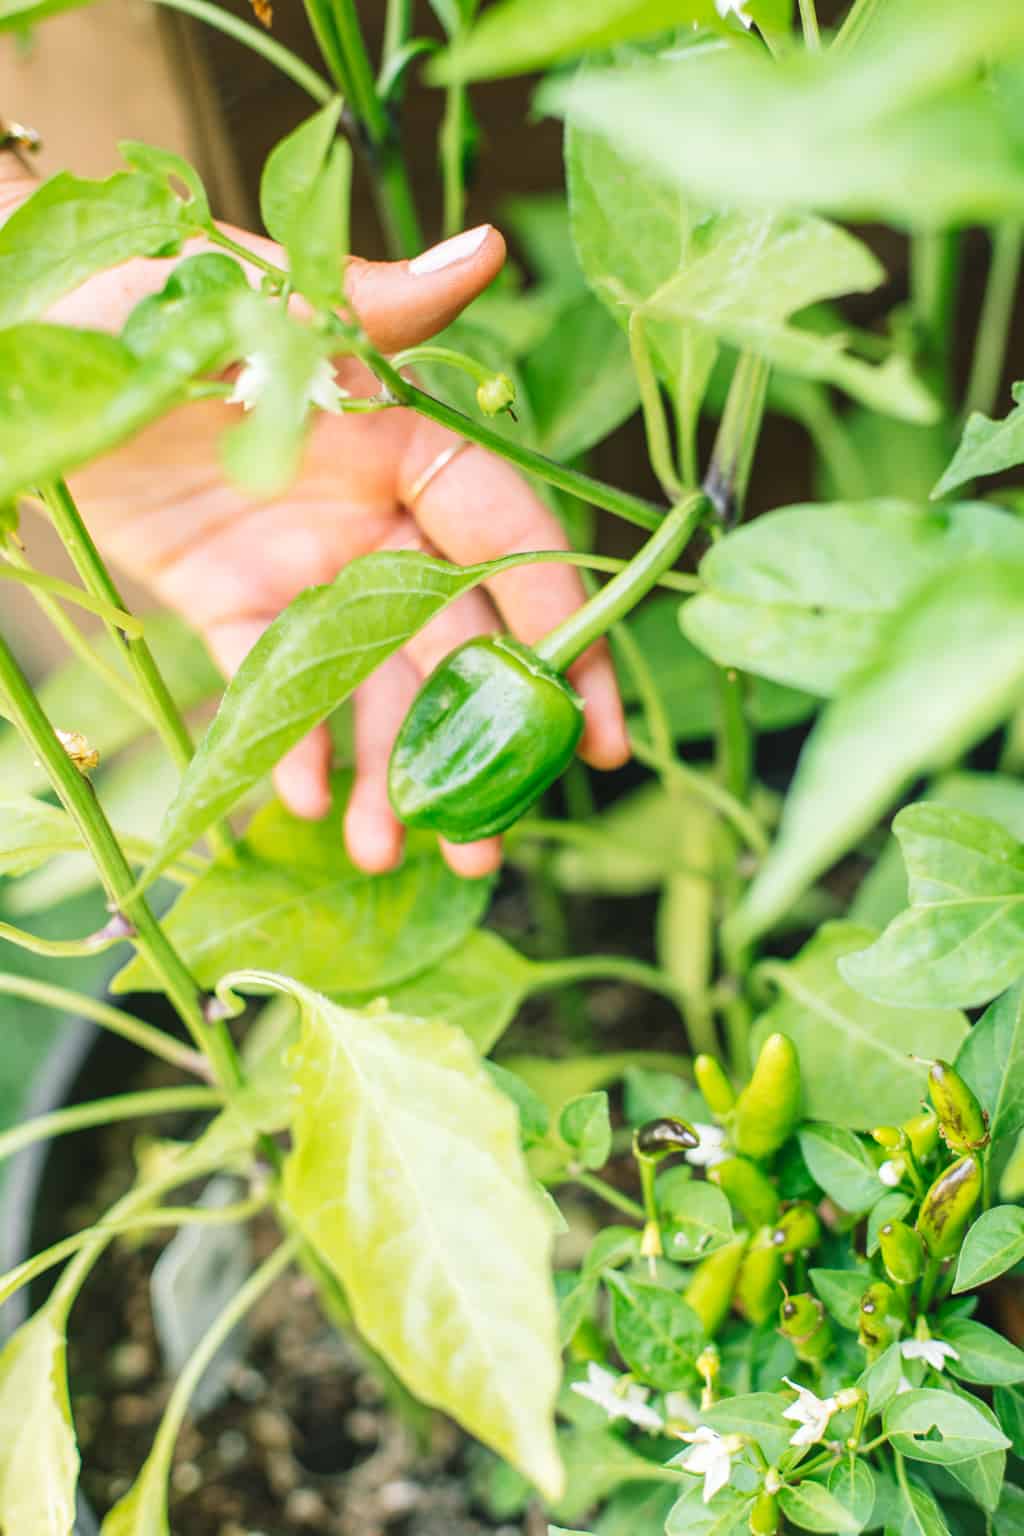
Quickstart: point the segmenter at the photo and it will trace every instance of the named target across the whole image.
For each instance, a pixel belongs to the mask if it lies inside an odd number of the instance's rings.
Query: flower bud
[[[477,391],[477,402],[481,411],[487,416],[494,417],[511,408],[515,400],[516,394],[515,385],[506,373],[496,373],[480,384]]]

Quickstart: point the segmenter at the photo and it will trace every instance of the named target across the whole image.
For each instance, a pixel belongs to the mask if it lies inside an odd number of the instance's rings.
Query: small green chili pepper
[[[982,1190],[982,1176],[980,1162],[975,1154],[969,1152],[940,1173],[928,1190],[920,1208],[915,1227],[931,1257],[935,1259],[947,1259],[957,1253]]]
[[[889,1346],[898,1330],[900,1319],[896,1316],[895,1293],[889,1283],[878,1281],[869,1286],[861,1300],[858,1317],[858,1337],[862,1346],[872,1354]]]
[[[887,1150],[895,1150],[905,1145],[906,1139],[906,1133],[898,1127],[887,1125],[877,1127],[870,1132],[873,1140],[880,1146]]]
[[[831,1351],[833,1340],[831,1324],[823,1305],[818,1298],[806,1292],[786,1297],[779,1310],[779,1331],[790,1341],[799,1361],[809,1364],[821,1364]]]
[[[906,1135],[915,1158],[919,1164],[926,1163],[934,1154],[938,1145],[939,1135],[939,1124],[937,1116],[930,1109],[905,1121],[902,1128]]]
[[[765,1173],[753,1162],[746,1158],[732,1157],[707,1169],[708,1178],[720,1187],[748,1226],[755,1230],[775,1223],[779,1211],[779,1199],[775,1186]]]
[[[691,1125],[672,1117],[660,1117],[647,1122],[634,1132],[633,1143],[635,1156],[658,1161],[671,1154],[693,1150],[700,1145],[700,1137]]]
[[[922,1239],[916,1231],[901,1220],[884,1223],[879,1232],[879,1245],[883,1264],[891,1281],[906,1285],[915,1283],[924,1270],[925,1257]]]
[[[798,1202],[787,1208],[778,1220],[772,1234],[772,1240],[784,1256],[816,1247],[821,1237],[821,1224],[814,1207],[805,1202]]]
[[[780,1510],[778,1496],[763,1491],[757,1498],[751,1508],[749,1519],[749,1531],[752,1536],[775,1536],[779,1528]]]
[[[799,1123],[801,1104],[801,1080],[797,1052],[791,1040],[781,1033],[774,1033],[764,1041],[751,1079],[740,1095],[734,1112],[733,1139],[739,1152],[754,1158],[768,1158],[783,1145]]]
[[[747,1246],[747,1236],[742,1235],[735,1238],[702,1261],[696,1268],[683,1297],[701,1319],[707,1338],[712,1338],[721,1326],[728,1314],[736,1281]]]
[[[718,1117],[725,1117],[731,1112],[736,1102],[736,1095],[731,1082],[717,1059],[709,1055],[701,1054],[694,1059],[694,1072],[698,1086],[712,1114]]]
[[[736,1282],[734,1299],[740,1311],[756,1326],[760,1326],[776,1313],[782,1288],[783,1262],[781,1250],[774,1244],[772,1228],[764,1228],[751,1243],[744,1257]]]
[[[935,1060],[930,1064],[928,1078],[929,1096],[938,1118],[940,1134],[952,1152],[961,1153],[977,1150],[986,1145],[989,1139],[987,1120],[981,1105],[969,1085],[950,1064],[941,1060]]]

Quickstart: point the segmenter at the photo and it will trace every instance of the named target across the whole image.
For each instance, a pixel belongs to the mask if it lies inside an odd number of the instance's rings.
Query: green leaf
[[[891,501],[792,505],[767,514],[720,539],[703,558],[699,574],[709,589],[684,605],[680,617],[687,636],[718,663],[758,673],[826,697],[839,692],[872,657],[889,616],[927,579],[977,553],[1024,557],[1024,527],[1018,519],[980,502],[934,507]],[[884,546],[885,560],[876,554]]]
[[[584,1168],[595,1169],[603,1167],[611,1154],[612,1133],[607,1094],[598,1090],[573,1099],[564,1107],[559,1118],[559,1133],[562,1139],[577,1155]]]
[[[898,1490],[903,1512],[903,1523],[898,1536],[952,1536],[935,1499],[929,1490],[917,1484],[908,1483],[908,1493]]]
[[[629,349],[623,333],[593,296],[584,291],[560,310],[556,326],[523,360],[523,378],[534,416],[537,448],[549,457],[568,463],[608,436],[639,408],[639,392],[630,362]]]
[[[265,162],[259,189],[260,211],[267,233],[281,245],[288,246],[336,138],[342,105],[341,97],[336,97],[275,145]]]
[[[54,325],[22,324],[0,331],[0,498],[10,497],[40,482],[56,479],[68,470],[111,450],[179,400],[186,377],[174,368],[172,359],[141,360],[120,341],[97,331],[75,330]]]
[[[547,1108],[537,1094],[516,1074],[492,1062],[485,1062],[485,1068],[494,1085],[515,1104],[519,1115],[521,1139],[525,1148],[541,1143],[547,1135],[550,1125],[550,1118]]]
[[[988,1001],[1024,973],[1024,846],[993,821],[948,807],[923,803],[904,808],[892,824],[901,846],[909,880],[910,909],[896,918],[872,946],[839,962],[843,977],[866,997],[904,1009],[959,1004],[971,1007]]]
[[[873,1481],[870,1490],[870,1499],[864,1519],[860,1519],[860,1511],[852,1509],[835,1493],[823,1483],[808,1477],[795,1486],[782,1488],[779,1497],[780,1505],[786,1518],[802,1530],[828,1533],[832,1536],[838,1536],[842,1533],[860,1533],[869,1517],[874,1498]],[[870,1471],[865,1467],[864,1471],[871,1477]],[[835,1471],[846,1471],[844,1466]]]
[[[18,876],[47,863],[55,854],[81,848],[82,839],[75,825],[64,811],[45,803],[25,797],[0,799],[0,876]]]
[[[736,943],[762,933],[819,874],[856,842],[917,774],[960,754],[1006,716],[1024,680],[1024,565],[973,558],[926,584],[886,623],[876,653],[820,718],[804,748],[785,807],[779,837],[734,919],[730,936]]]
[[[809,1277],[814,1290],[831,1315],[845,1328],[854,1331],[858,1328],[860,1303],[871,1281],[871,1275],[867,1271],[817,1268],[809,1270]]]
[[[170,1536],[167,1470],[161,1459],[148,1458],[130,1488],[109,1511],[101,1528],[100,1536]]]
[[[623,1119],[630,1128],[636,1128],[650,1120],[666,1116],[688,1121],[700,1121],[706,1118],[708,1112],[702,1096],[694,1086],[676,1073],[656,1071],[637,1066],[627,1069],[623,1079]],[[659,1178],[659,1189],[670,1186],[675,1171],[671,1170]]]
[[[821,209],[844,216],[876,218],[905,227],[938,227],[1017,216],[1024,205],[1024,170],[1004,109],[980,65],[1023,45],[1024,18],[1001,0],[978,0],[967,14],[956,0],[932,0],[924,28],[917,0],[895,0],[853,49],[809,55],[801,49],[775,59],[760,49],[679,49],[640,68],[609,68],[551,81],[540,92],[540,106],[615,140],[622,157],[679,192],[722,207]]]
[[[120,140],[117,146],[122,157],[131,168],[169,186],[178,200],[183,203],[186,214],[198,225],[207,230],[213,229],[213,220],[206,191],[198,171],[183,157],[171,151],[136,140]],[[182,196],[182,186],[188,195]]]
[[[865,1131],[881,1124],[899,1123],[915,1113],[926,1088],[926,1068],[912,1057],[924,1055],[954,1059],[969,1029],[963,1014],[952,1010],[912,1012],[871,1002],[847,985],[845,957],[856,953],[875,936],[873,930],[848,922],[825,923],[790,963],[770,962],[764,972],[780,990],[780,1000],[757,1020],[750,1043],[754,1056],[767,1036],[781,1031],[795,1043],[799,1054],[805,1113],[810,1118]]]
[[[804,1126],[798,1133],[801,1150],[809,1171],[820,1188],[844,1210],[854,1215],[866,1212],[881,1199],[886,1190],[878,1178],[877,1169],[863,1143],[850,1131],[842,1127],[825,1124]]]
[[[927,1389],[916,1389],[896,1397],[888,1406],[883,1417],[883,1428],[889,1436],[893,1449],[911,1459],[933,1463],[950,1465],[995,1451],[1008,1449],[1009,1442],[999,1429],[994,1427],[973,1401],[948,1391]]]
[[[591,1533],[579,1531],[570,1531],[565,1528],[548,1524],[548,1536],[591,1536]]]
[[[1006,1449],[999,1449],[947,1466],[945,1475],[949,1476],[965,1490],[971,1500],[993,1514],[999,1505],[1006,1469]],[[962,1389],[956,1388],[958,1395],[979,1411],[995,1433],[1001,1433],[997,1417],[987,1404]]]
[[[969,416],[961,441],[951,462],[931,493],[937,499],[968,481],[1014,467],[1024,462],[1024,383],[1015,383],[1012,388],[1014,408],[1006,418],[995,421],[976,411]]]
[[[697,1313],[678,1295],[657,1285],[627,1280],[613,1271],[608,1277],[612,1306],[612,1327],[616,1346],[631,1372],[654,1387],[668,1391],[683,1388],[694,1375],[694,1363],[704,1340],[704,1331]]]
[[[162,829],[160,844],[145,877],[148,883],[259,781],[293,745],[337,708],[374,669],[459,595],[492,573],[495,564],[461,568],[411,550],[371,554],[350,562],[330,585],[307,588],[279,615],[248,654],[225,693],[220,709],[200,744]]]
[[[984,1285],[1019,1263],[1024,1256],[1024,1208],[1003,1205],[995,1207],[983,1213],[968,1230],[960,1253],[953,1291],[957,1294]]]
[[[301,207],[287,245],[292,286],[319,307],[328,308],[340,303],[343,297],[343,263],[348,244],[349,205],[352,169],[352,152],[347,140],[339,140],[332,147],[327,163],[318,175]]]
[[[677,1263],[694,1263],[729,1242],[735,1236],[730,1202],[720,1189],[706,1181],[691,1179],[689,1169],[680,1166],[662,1173],[657,1180],[657,1202],[666,1256]]]
[[[68,1536],[74,1524],[79,1460],[67,1388],[65,1322],[59,1308],[46,1306],[18,1328],[0,1351],[0,1528],[14,1536]]]
[[[185,239],[202,231],[207,216],[193,195],[189,202],[177,196],[166,177],[136,172],[118,172],[105,181],[86,181],[64,172],[43,183],[0,228],[0,328],[42,315],[55,301],[80,286],[89,277],[138,256],[174,256]]]
[[[993,1141],[1017,1135],[1024,1127],[1024,984],[1018,984],[993,1002],[970,1031],[956,1059],[957,1068],[979,1098],[989,1117],[989,1130]]]
[[[788,1401],[778,1393],[758,1392],[724,1398],[701,1414],[701,1421],[722,1435],[734,1433],[748,1436],[756,1442],[769,1462],[774,1463],[780,1459],[789,1444],[793,1430],[792,1423],[783,1416]]]
[[[558,1435],[566,1473],[566,1492],[554,1511],[560,1519],[576,1520],[583,1517],[622,1483],[642,1481],[663,1481],[664,1473],[661,1467],[638,1454],[618,1435],[608,1429],[586,1427]]]
[[[1001,1427],[1010,1438],[1012,1454],[1019,1458],[1024,1450],[1024,1393],[1013,1388],[997,1387],[994,1394],[993,1405]]]
[[[876,1360],[865,1370],[858,1383],[867,1395],[868,1411],[871,1416],[880,1413],[898,1393],[903,1376],[903,1363],[899,1344],[895,1343],[888,1346]]]
[[[300,821],[276,801],[255,816],[233,863],[213,866],[184,891],[164,922],[165,931],[201,985],[213,986],[227,970],[240,966],[289,966],[303,984],[325,991],[382,991],[405,980],[458,946],[483,917],[493,882],[460,879],[442,861],[434,838],[416,834],[409,839],[404,860],[395,871],[372,876],[353,865],[345,852],[343,833],[346,794],[337,782],[331,814],[321,822]],[[137,955],[112,981],[112,991],[157,990],[160,981],[142,955]]]
[[[670,1512],[665,1525],[666,1536],[739,1536],[747,1531],[751,1497],[731,1488],[723,1489],[708,1505],[704,1502],[701,1484],[696,1485],[681,1496]]]
[[[942,1337],[958,1350],[959,1360],[948,1359],[947,1366],[950,1374],[962,1380],[984,1385],[1011,1385],[1024,1381],[1024,1352],[1006,1338],[981,1324],[969,1319],[954,1319],[943,1326]]]
[[[828,1491],[845,1509],[849,1518],[856,1523],[854,1529],[859,1531],[869,1525],[876,1500],[876,1487],[874,1475],[866,1460],[851,1458],[834,1467],[828,1478]]]
[[[521,1154],[516,1108],[493,1086],[464,1033],[438,1020],[418,1020],[377,1008],[350,1011],[282,977],[244,972],[229,985],[263,984],[295,995],[303,1012],[303,1029],[292,1072],[300,1094],[285,1177],[287,1201],[296,1221],[341,1279],[359,1331],[421,1399],[446,1411],[521,1471],[554,1499],[564,1486],[551,1422],[559,1376],[556,1312],[548,1268],[551,1235]]]
[[[466,1033],[482,1056],[487,1054],[504,1032],[528,992],[535,967],[494,932],[481,929],[468,934],[459,947],[408,980],[388,989],[388,1002],[395,1012],[421,1017],[441,1017]],[[344,993],[336,999],[356,1009],[372,1001],[375,993]]]

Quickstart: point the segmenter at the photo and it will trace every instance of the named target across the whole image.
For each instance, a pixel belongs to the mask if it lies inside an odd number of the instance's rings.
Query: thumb
[[[345,291],[370,339],[385,354],[418,344],[440,332],[489,285],[504,265],[506,249],[502,235],[490,225],[483,225],[456,235],[407,262],[369,262],[354,256],[348,260]]]

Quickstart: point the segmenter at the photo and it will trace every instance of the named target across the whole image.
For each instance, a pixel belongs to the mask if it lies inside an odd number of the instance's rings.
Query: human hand
[[[330,581],[349,560],[378,549],[415,547],[462,565],[522,550],[566,547],[557,521],[509,465],[475,446],[450,454],[460,438],[414,413],[397,409],[365,415],[317,415],[300,476],[285,494],[268,501],[254,500],[223,480],[216,444],[225,427],[237,419],[238,407],[209,399],[180,408],[71,480],[74,492],[101,550],[200,631],[219,666],[230,677],[269,622],[307,585]],[[352,860],[370,872],[391,868],[401,856],[402,831],[387,800],[386,771],[392,740],[422,679],[450,650],[472,636],[505,626],[529,644],[555,626],[584,599],[579,577],[570,567],[554,565],[509,571],[458,600],[372,675],[355,696],[356,775],[344,827]],[[470,231],[408,263],[348,263],[347,294],[371,340],[385,353],[416,344],[441,331],[495,276],[504,262],[504,241],[488,226]],[[569,674],[584,700],[587,721],[580,754],[595,767],[617,767],[628,755],[623,717],[607,650],[599,644],[578,661]],[[139,299],[163,286],[170,263],[140,260],[99,276],[53,308],[50,320],[116,330]],[[317,819],[329,809],[329,738],[322,727],[290,752],[274,774],[279,794],[297,815]],[[454,870],[469,877],[487,874],[501,861],[499,838],[443,848]],[[354,396],[373,394],[378,387],[363,365],[343,359],[337,383]],[[230,228],[231,237],[271,262],[282,263],[282,251],[269,241]]]

